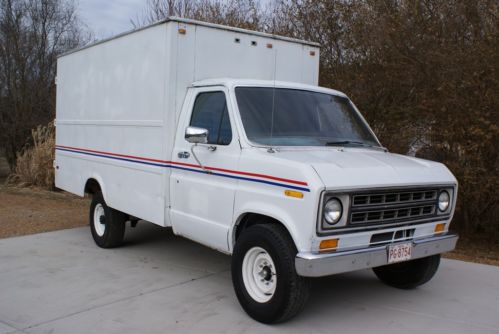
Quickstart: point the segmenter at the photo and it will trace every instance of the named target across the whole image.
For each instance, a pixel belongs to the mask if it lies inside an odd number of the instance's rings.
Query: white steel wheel
[[[93,194],[89,212],[89,220],[92,237],[97,245],[102,248],[111,248],[120,246],[123,242],[125,230],[125,224],[128,218],[126,214],[117,210],[108,207],[105,202],[101,192]]]
[[[93,219],[94,227],[95,231],[100,238],[104,235],[106,227],[105,222],[105,211],[103,206],[100,202],[95,206],[94,211],[94,215]]]
[[[248,293],[256,302],[263,303],[268,302],[273,296],[276,290],[277,282],[276,267],[269,253],[261,247],[253,247],[247,251],[244,257],[242,265],[242,276],[245,287]]]
[[[293,241],[285,228],[281,225],[270,223],[258,223],[242,230],[235,244],[232,256],[231,268],[232,280],[237,298],[244,310],[254,319],[263,323],[273,323],[285,321],[298,313],[304,307],[308,294],[308,280],[300,276],[296,272],[294,264],[297,251]]]

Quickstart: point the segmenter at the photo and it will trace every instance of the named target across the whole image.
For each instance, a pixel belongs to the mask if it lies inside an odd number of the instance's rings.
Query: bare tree
[[[57,0],[3,0],[0,4],[0,145],[4,152],[11,169],[15,165],[16,154],[30,137],[31,129],[40,124],[46,124],[55,117],[55,87],[56,59],[58,55],[65,51],[76,47],[87,41],[91,36],[84,34],[77,16],[75,4],[71,1]]]
[[[497,92],[499,64],[498,2],[493,0],[448,0],[279,0],[267,9],[257,2],[248,1],[182,0],[150,0],[142,24],[156,21],[172,15],[264,31],[319,42],[321,46],[320,71],[320,84],[347,92],[359,106],[382,141],[390,150],[405,154],[412,152],[419,156],[443,162],[454,172],[460,183],[460,193],[455,227],[465,230],[491,230],[499,236],[499,200],[496,192],[499,187],[499,156],[497,146],[499,139],[499,96]]]
[[[412,149],[420,156],[443,162],[453,171],[460,183],[459,202],[455,227],[468,231],[483,230],[495,232],[499,237],[499,199],[496,192],[499,187],[499,156],[497,146],[499,142],[499,96],[497,92],[499,73],[499,28],[498,23],[499,7],[496,0],[469,1],[465,0],[282,0],[281,5],[282,18],[277,30],[290,36],[314,40],[321,44],[320,84],[346,91],[355,101],[374,127],[382,142],[393,151],[405,154]]]
[[[361,109],[385,145],[395,152],[405,153],[412,151],[421,156],[444,162],[458,178],[460,188],[456,227],[465,230],[485,230],[494,232],[499,238],[499,200],[496,192],[499,187],[499,156],[497,146],[499,142],[499,96],[497,92],[499,73],[499,27],[498,23],[499,6],[496,0],[281,0],[264,4],[256,0],[148,0],[144,13],[132,22],[136,28],[172,16],[178,16],[316,41],[321,44],[320,84],[347,92]],[[54,77],[57,54],[86,42],[73,2],[62,0],[1,0],[0,5],[0,147],[4,149],[10,165],[14,165],[16,154],[30,135],[30,129],[53,120],[55,95]]]
[[[172,16],[188,18],[214,23],[228,25],[242,28],[258,30],[268,30],[269,16],[268,14],[271,4],[264,6],[257,0],[228,0],[224,1],[206,0],[148,0],[144,13],[131,21],[134,27],[138,27],[152,23],[166,18]]]

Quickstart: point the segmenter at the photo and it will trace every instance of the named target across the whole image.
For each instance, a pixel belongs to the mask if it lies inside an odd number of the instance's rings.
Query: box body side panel
[[[168,179],[164,161],[169,160],[173,136],[167,135],[175,130],[175,125],[165,118],[169,84],[165,77],[170,59],[167,47],[167,33],[165,25],[160,25],[70,54],[58,59],[56,129],[56,186],[82,196],[85,184],[90,177],[96,179],[101,185],[107,204],[116,209],[160,225],[168,224],[164,206],[168,204]]]

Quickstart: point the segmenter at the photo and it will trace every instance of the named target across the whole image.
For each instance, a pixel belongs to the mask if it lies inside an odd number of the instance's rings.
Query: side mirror
[[[190,126],[186,128],[185,133],[185,138],[189,143],[198,144],[206,144],[208,141],[208,135],[209,131],[207,129]]]

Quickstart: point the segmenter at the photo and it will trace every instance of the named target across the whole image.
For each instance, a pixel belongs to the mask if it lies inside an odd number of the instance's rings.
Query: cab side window
[[[216,92],[207,92],[198,94],[195,101],[190,122],[190,126],[204,128],[208,130],[208,144],[217,145],[229,145],[232,139],[232,133],[230,123],[225,95],[223,92],[218,91]]]

